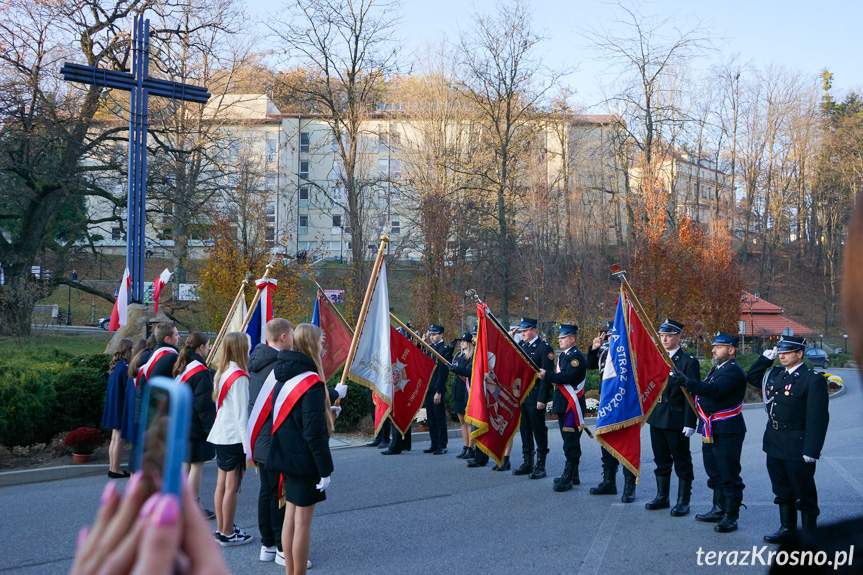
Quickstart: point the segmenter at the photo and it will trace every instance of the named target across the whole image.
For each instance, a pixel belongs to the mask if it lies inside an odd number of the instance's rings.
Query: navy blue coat
[[[718,367],[713,367],[703,381],[685,378],[687,390],[692,394],[698,396],[697,402],[707,416],[719,411],[732,408],[743,402],[747,385],[746,374],[733,358]],[[714,422],[712,426],[714,435],[738,435],[745,434],[746,428],[742,413],[728,419]],[[699,418],[699,431],[702,432],[703,422]]]

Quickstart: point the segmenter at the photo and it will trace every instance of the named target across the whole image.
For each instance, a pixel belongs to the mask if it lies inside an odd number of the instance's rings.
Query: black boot
[[[533,469],[534,455],[534,451],[524,453],[524,461],[522,465],[517,469],[513,471],[513,475],[528,475],[532,473]]]
[[[645,509],[650,510],[656,510],[665,509],[670,507],[669,495],[670,489],[670,475],[657,476],[656,475],[657,490],[657,494],[653,500],[645,504]]]
[[[364,445],[366,446],[375,447],[379,446],[382,442],[382,437],[378,436],[376,436],[373,441],[366,444]]]
[[[579,466],[579,462],[574,460],[572,471],[570,477],[571,482],[574,487],[580,485],[579,470],[578,472]]]
[[[634,475],[624,473],[624,485],[623,492],[620,500],[624,503],[630,503],[635,501],[636,479]]]
[[[722,521],[724,514],[724,496],[720,487],[713,488],[713,506],[711,510],[704,514],[698,514],[694,517],[697,521],[715,523]]]
[[[577,465],[573,460],[567,459],[561,477],[554,479],[553,491],[558,492],[564,492],[572,489],[573,485],[572,479],[573,477],[574,471]]]
[[[482,467],[486,465],[489,459],[488,455],[483,452],[480,449],[476,448],[474,450],[474,457],[468,461],[467,466],[472,468],[477,467]]]
[[[462,452],[458,455],[455,457],[460,459],[464,459],[469,457],[469,447],[465,446],[464,445]]]
[[[536,464],[533,470],[529,475],[529,479],[538,479],[545,478],[547,474],[546,473],[545,466],[547,451],[540,451],[537,453]]]
[[[603,479],[597,487],[590,488],[589,493],[595,495],[617,495],[616,478],[616,474],[617,470],[612,468],[603,468]]]
[[[775,532],[769,535],[763,537],[764,542],[770,544],[780,544],[796,532],[797,526],[797,511],[795,505],[793,504],[783,504],[779,505],[780,523],[780,528]]]
[[[717,524],[714,528],[715,531],[721,533],[727,533],[735,531],[738,529],[739,510],[741,505],[742,500],[740,499],[725,500],[725,513],[721,522]]]
[[[808,531],[812,531],[816,529],[817,525],[817,516],[815,515],[806,514],[801,512],[801,516],[802,526],[803,530]]]
[[[671,510],[670,515],[676,517],[680,517],[688,515],[690,512],[690,501],[692,485],[692,481],[680,479],[679,482],[677,503]]]
[[[502,463],[498,470],[501,471],[507,471],[511,469],[511,467],[510,456],[504,456]]]

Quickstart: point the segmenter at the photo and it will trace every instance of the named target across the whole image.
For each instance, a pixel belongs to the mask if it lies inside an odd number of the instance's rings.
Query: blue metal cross
[[[130,91],[129,155],[128,176],[127,231],[128,236],[126,257],[131,279],[130,301],[143,302],[144,288],[146,177],[146,161],[148,118],[148,95],[171,98],[170,108],[176,110],[181,100],[205,104],[210,96],[206,88],[149,77],[150,29],[148,20],[139,15],[134,18],[131,49],[132,53],[132,73],[110,70],[65,62],[60,71],[66,81]]]

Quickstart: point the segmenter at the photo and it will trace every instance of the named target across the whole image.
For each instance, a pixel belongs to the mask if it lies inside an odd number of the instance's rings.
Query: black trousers
[[[692,460],[690,448],[690,439],[683,434],[682,429],[665,429],[650,425],[650,438],[656,466],[655,476],[671,476],[672,466],[679,479],[692,481],[694,477]]]
[[[258,521],[262,545],[268,547],[275,546],[282,551],[281,536],[282,527],[284,520],[285,508],[279,509],[279,496],[278,489],[280,473],[266,468],[266,464],[258,462],[258,469],[260,480],[260,489],[258,501]]]
[[[582,452],[580,445],[581,430],[577,430],[573,432],[569,431],[564,431],[564,414],[560,414],[558,417],[558,422],[563,443],[564,454],[568,462],[570,459],[576,463],[579,463]]]
[[[398,452],[406,451],[411,449],[411,443],[412,439],[411,430],[411,426],[409,426],[403,438],[401,435],[393,425],[392,430],[392,440],[390,444],[390,447]]]
[[[740,460],[745,433],[737,435],[714,435],[714,443],[704,443],[702,447],[703,459],[705,470],[708,475],[708,487],[712,489],[721,489],[726,499],[741,500],[745,486],[740,476],[741,467]]]
[[[818,516],[820,512],[817,502],[817,492],[814,478],[816,463],[807,463],[802,460],[796,461],[778,459],[767,455],[767,469],[775,496],[774,503],[781,505],[788,504],[794,504],[801,513],[813,516]]]
[[[382,443],[386,444],[390,444],[390,438],[391,422],[389,418],[387,418],[382,425],[380,431],[376,437],[381,439]]]
[[[537,452],[542,453],[548,453],[548,433],[545,420],[545,410],[538,410],[536,407],[537,402],[535,394],[531,393],[525,399],[521,406],[520,434],[522,439],[523,453],[528,454],[534,451],[534,445]]]
[[[614,471],[615,473],[620,465],[619,461],[609,452],[604,448],[601,447],[601,453],[602,469],[604,470],[609,469]],[[634,477],[634,473],[624,466],[623,471],[623,475]]]
[[[431,443],[432,447],[447,447],[448,440],[445,401],[444,395],[442,394],[440,404],[434,404],[434,394],[430,391],[426,394],[425,405]]]

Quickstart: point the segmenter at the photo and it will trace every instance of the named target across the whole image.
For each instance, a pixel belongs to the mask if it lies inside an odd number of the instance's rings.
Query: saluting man
[[[689,438],[694,434],[696,423],[695,413],[688,404],[684,394],[679,385],[670,380],[659,398],[649,418],[651,444],[654,455],[657,496],[644,507],[649,510],[656,510],[669,508],[670,479],[673,466],[679,482],[677,503],[670,512],[671,516],[680,517],[689,514],[689,508],[692,485],[694,477]],[[700,369],[698,360],[682,350],[679,345],[683,324],[667,318],[660,326],[658,331],[661,343],[678,371],[688,378],[696,380],[700,379]]]
[[[557,372],[548,372],[544,369],[540,369],[540,376],[545,381],[554,385],[553,413],[557,414],[566,460],[565,467],[561,477],[554,479],[553,490],[557,492],[567,491],[580,483],[578,468],[582,452],[580,446],[581,429],[578,424],[583,424],[586,407],[584,395],[584,387],[587,370],[586,359],[576,346],[578,327],[572,324],[561,324],[558,336],[559,347],[563,350],[558,358]],[[571,405],[567,396],[577,403]]]
[[[829,420],[827,383],[825,378],[803,363],[806,341],[803,337],[789,336],[782,338],[773,350],[766,350],[750,368],[747,378],[749,384],[761,388],[768,417],[762,448],[767,455],[767,468],[780,515],[780,527],[775,533],[763,536],[766,543],[781,543],[797,530],[797,510],[801,513],[803,530],[815,529],[819,511],[815,481],[816,461],[819,457],[824,443]],[[782,366],[771,367],[777,354]]]
[[[520,424],[524,461],[520,467],[513,471],[513,475],[529,475],[530,479],[546,478],[545,466],[548,449],[547,427],[545,421],[545,407],[550,398],[550,383],[540,379],[524,399],[521,405],[522,414]],[[554,371],[554,351],[548,343],[538,337],[537,330],[537,319],[522,318],[518,329],[522,338],[519,344],[536,365],[547,372]],[[536,443],[536,465],[533,465],[534,439]]]
[[[705,470],[708,475],[708,487],[713,490],[713,507],[708,513],[695,515],[697,521],[718,523],[713,529],[721,534],[738,530],[739,509],[742,503],[744,484],[740,476],[740,459],[746,431],[742,410],[746,388],[746,375],[735,359],[739,340],[738,336],[719,331],[715,336],[712,345],[713,367],[703,381],[681,377],[671,377],[675,384],[685,381],[687,390],[694,395],[699,418],[699,430],[703,437],[702,455]]]

